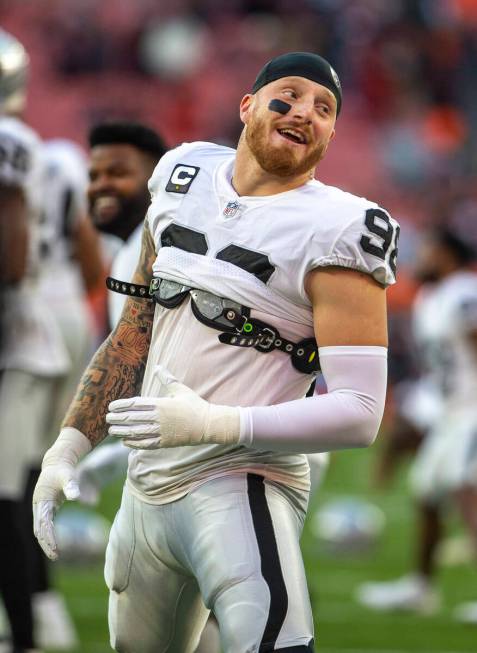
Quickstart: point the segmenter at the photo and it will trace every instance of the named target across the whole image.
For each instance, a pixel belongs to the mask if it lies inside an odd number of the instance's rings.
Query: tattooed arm
[[[90,441],[93,446],[102,440],[108,434],[105,419],[109,403],[118,398],[139,395],[149,350],[154,312],[154,302],[128,296],[118,325],[98,350],[84,373],[74,399],[63,422],[63,427],[73,427],[82,432]],[[143,233],[141,255],[133,280],[137,284],[149,285],[152,274],[152,264],[156,256],[153,240],[146,224]]]
[[[154,312],[154,304],[150,301],[133,298],[128,298],[118,325],[96,353],[84,374],[64,422],[59,437],[44,456],[41,473],[36,486],[33,498],[34,532],[43,550],[50,559],[55,560],[58,556],[53,520],[56,511],[64,499],[75,499],[79,497],[79,490],[75,476],[75,465],[92,447],[103,439],[107,433],[105,418],[109,402],[120,397],[138,395],[143,378],[150,344]],[[144,229],[140,259],[133,279],[136,283],[148,285],[152,275],[152,264],[156,255],[153,241],[146,222]]]

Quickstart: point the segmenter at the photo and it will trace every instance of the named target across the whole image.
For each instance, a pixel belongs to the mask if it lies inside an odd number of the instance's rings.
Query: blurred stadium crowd
[[[128,1],[122,0],[40,0],[36,2],[10,2],[0,1],[0,19],[3,27],[21,39],[32,56],[32,69],[28,121],[45,137],[67,137],[84,142],[86,125],[104,118],[135,117],[161,129],[171,144],[198,139],[235,143],[239,127],[235,109],[242,88],[247,88],[259,65],[278,52],[308,49],[322,53],[338,70],[347,96],[334,152],[324,166],[325,176],[364,194],[380,187],[383,201],[398,203],[396,209],[413,220],[426,219],[469,194],[476,171],[477,111],[475,76],[477,60],[477,6],[472,0],[359,0],[196,0]]]

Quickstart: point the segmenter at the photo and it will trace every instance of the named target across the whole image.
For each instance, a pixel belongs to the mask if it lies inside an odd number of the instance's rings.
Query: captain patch
[[[192,166],[183,164],[177,164],[174,168],[165,189],[167,192],[171,192],[183,194],[187,193],[191,184],[197,175],[201,167]]]

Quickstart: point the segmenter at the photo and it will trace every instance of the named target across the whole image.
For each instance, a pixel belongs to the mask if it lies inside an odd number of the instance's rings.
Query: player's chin
[[[281,151],[280,156],[275,157],[273,164],[274,171],[277,176],[286,177],[293,176],[297,174],[301,174],[304,163],[307,157],[303,155],[299,155],[295,152],[285,152]]]
[[[114,207],[109,207],[96,210],[95,213],[98,223],[102,224],[106,224],[114,220],[118,217],[119,213],[119,205]]]
[[[94,226],[98,229],[107,231],[109,226],[114,224],[117,220],[120,214],[120,210],[117,209],[113,210],[97,210],[92,213],[92,218]]]

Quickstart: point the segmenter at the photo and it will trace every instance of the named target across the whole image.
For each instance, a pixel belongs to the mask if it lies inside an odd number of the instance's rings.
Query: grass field
[[[468,563],[442,568],[439,577],[439,586],[444,596],[442,610],[434,617],[420,617],[401,615],[379,615],[360,607],[353,599],[353,593],[357,585],[364,580],[392,578],[407,571],[412,557],[413,512],[405,487],[405,471],[388,492],[378,493],[370,488],[369,479],[374,451],[341,452],[334,455],[325,483],[312,505],[312,511],[331,499],[344,495],[357,494],[370,500],[385,511],[387,522],[386,530],[373,551],[363,554],[336,556],[326,552],[307,526],[302,542],[315,618],[317,649],[320,653],[398,653],[412,651],[431,653],[477,653],[477,627],[462,626],[452,620],[452,609],[461,601],[477,599],[477,568]],[[76,653],[105,653],[110,650],[107,633],[107,594],[102,577],[102,564],[92,568],[72,567],[60,564],[56,568],[57,582],[65,594],[79,633],[81,645]],[[116,486],[105,491],[100,507],[101,512],[112,519],[119,501],[120,487]],[[451,530],[460,528],[454,521]]]

